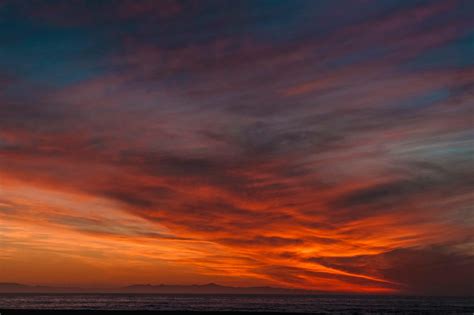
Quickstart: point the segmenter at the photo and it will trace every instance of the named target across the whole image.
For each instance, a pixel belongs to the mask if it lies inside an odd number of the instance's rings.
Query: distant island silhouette
[[[148,294],[238,294],[282,294],[286,295],[297,294],[320,294],[325,292],[300,289],[285,288],[264,286],[248,287],[239,287],[223,286],[215,283],[211,283],[200,285],[173,285],[161,284],[157,285],[147,284],[138,284],[121,287],[106,289],[100,289],[73,287],[64,287],[44,286],[28,285],[16,283],[0,283],[0,293],[117,293]]]

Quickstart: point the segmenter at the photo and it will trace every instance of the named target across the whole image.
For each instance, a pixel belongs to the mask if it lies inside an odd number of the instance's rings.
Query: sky
[[[398,1],[390,0],[316,1],[245,0],[233,1],[118,0],[24,1],[0,0],[0,282],[102,288],[140,283],[191,284],[216,283],[235,286],[276,286],[334,292],[446,295],[474,294],[474,134],[473,125],[474,75],[474,2],[467,0]]]

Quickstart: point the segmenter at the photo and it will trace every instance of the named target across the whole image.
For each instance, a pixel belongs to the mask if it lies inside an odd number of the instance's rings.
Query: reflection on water
[[[474,298],[436,297],[367,296],[274,296],[240,295],[140,295],[118,294],[5,294],[0,297],[0,310],[17,308],[28,309],[64,309],[125,310],[153,310],[174,311],[178,310],[201,311],[232,311],[287,312],[357,314],[373,314],[396,313],[400,314],[415,313],[464,314],[474,314]]]

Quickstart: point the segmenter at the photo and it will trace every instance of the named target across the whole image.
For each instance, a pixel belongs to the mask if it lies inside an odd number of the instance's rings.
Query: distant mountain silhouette
[[[76,292],[81,293],[88,292],[121,293],[176,294],[281,294],[285,295],[294,294],[319,294],[321,292],[298,289],[292,289],[273,287],[262,286],[256,287],[237,287],[223,286],[213,283],[201,285],[168,285],[162,284],[158,285],[144,284],[140,284],[132,285],[120,288],[104,289],[93,289],[69,287],[35,286],[27,285],[16,283],[0,283],[0,293],[71,293]]]
[[[213,283],[202,285],[159,285],[141,284],[128,286],[121,289],[120,291],[134,293],[161,293],[166,294],[170,293],[181,294],[315,294],[319,292],[296,289],[292,289],[272,287],[263,286],[255,287],[235,287],[223,286]]]

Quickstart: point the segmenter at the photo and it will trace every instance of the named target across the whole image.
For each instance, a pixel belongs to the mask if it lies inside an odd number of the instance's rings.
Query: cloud
[[[241,239],[222,239],[217,241],[227,244],[237,245],[244,246],[258,246],[279,247],[289,245],[299,245],[304,243],[304,240],[300,239],[295,239],[279,237],[271,237],[259,236],[254,238],[245,240]]]
[[[470,271],[473,267],[474,261],[474,257],[469,254],[450,252],[442,248],[414,249],[406,248],[402,248],[376,255],[367,255],[351,257],[333,257],[313,258],[312,261],[328,266],[352,272],[360,270],[364,270],[369,273],[378,276],[400,283],[403,287],[402,291],[412,294],[418,294],[441,295],[445,294],[456,295],[468,295],[472,293],[473,287],[473,277]]]

